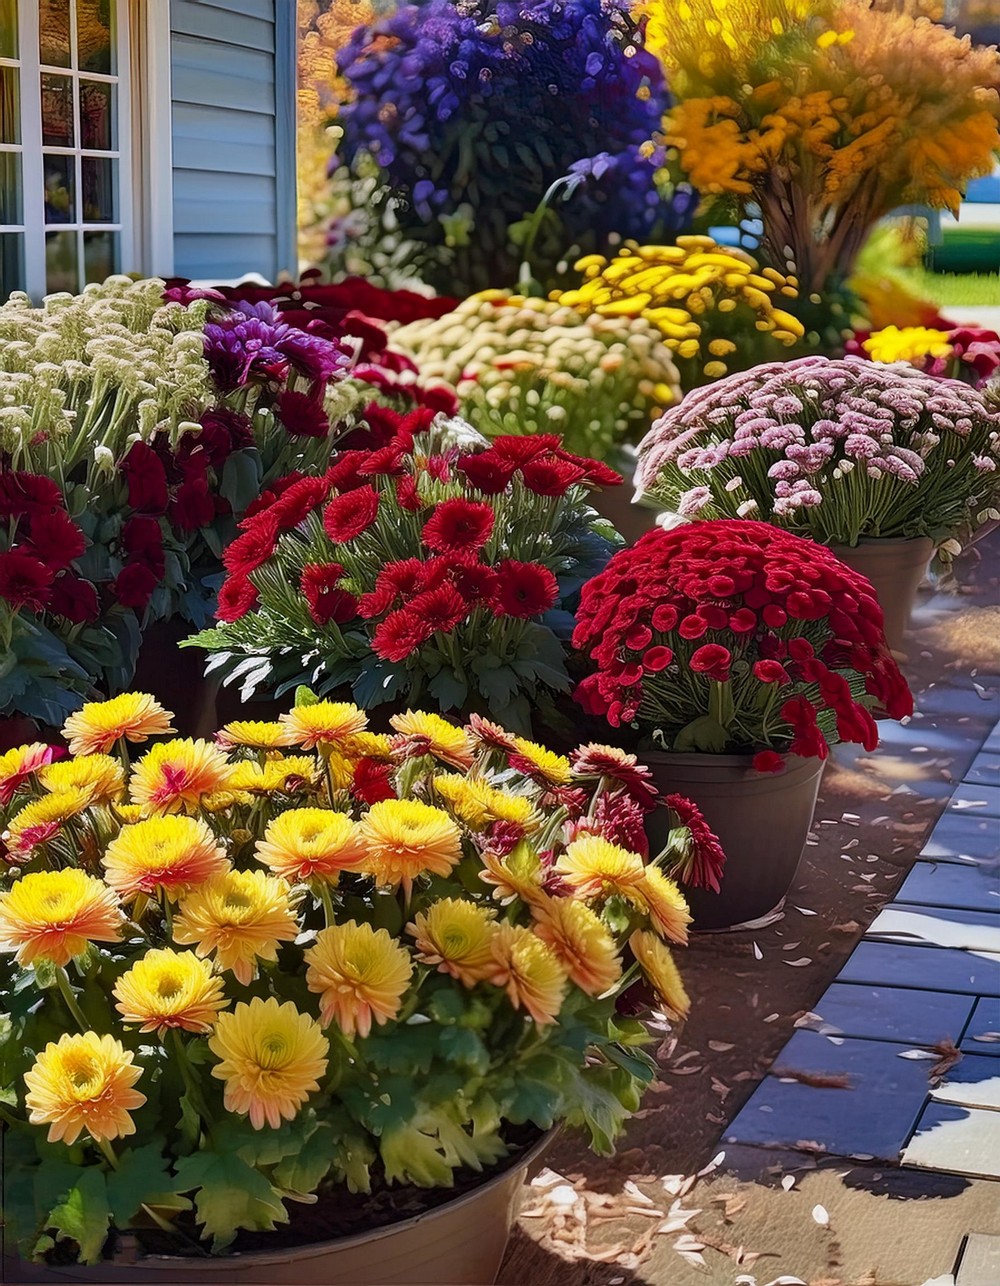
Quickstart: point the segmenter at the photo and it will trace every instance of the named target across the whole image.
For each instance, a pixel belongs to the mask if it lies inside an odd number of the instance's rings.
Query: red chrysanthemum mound
[[[783,753],[824,758],[838,741],[854,741],[874,750],[878,740],[873,710],[898,719],[912,713],[912,696],[886,645],[881,611],[869,582],[839,561],[829,549],[767,524],[749,521],[709,521],[651,533],[613,557],[603,572],[583,586],[573,643],[589,660],[593,671],[576,687],[576,700],[590,713],[605,716],[611,725],[636,724],[644,732],[660,731],[675,749],[756,751],[755,768],[766,773],[780,768]]]

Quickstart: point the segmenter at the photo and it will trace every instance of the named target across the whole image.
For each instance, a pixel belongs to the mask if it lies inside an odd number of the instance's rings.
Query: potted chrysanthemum
[[[977,528],[1000,517],[1000,415],[981,390],[902,365],[882,366],[854,356],[842,360],[808,357],[785,363],[768,363],[693,392],[655,424],[640,446],[636,486],[685,519],[746,518],[765,520],[823,543],[873,583],[884,612],[890,645],[900,648],[918,587],[934,552],[950,557]]]
[[[643,1010],[643,995],[669,1017],[689,1009],[668,945],[685,942],[689,913],[671,873],[682,865],[713,860],[718,847],[689,804],[662,805],[644,767],[613,747],[585,746],[567,759],[481,718],[462,726],[412,710],[394,717],[390,735],[373,734],[357,706],[302,698],[276,722],[232,722],[211,741],[171,738],[170,715],[151,696],[133,693],[81,709],[63,729],[72,757],[56,762],[41,747],[25,746],[0,760],[0,805],[6,866],[0,884],[0,951],[5,955],[0,1054],[7,1244],[17,1281],[467,1283],[494,1280],[526,1167],[556,1123],[581,1126],[605,1153],[653,1074],[642,1023],[617,1011],[617,999],[630,989],[628,1013]],[[674,825],[665,852],[649,857],[642,818],[658,809]]]
[[[877,746],[876,709],[897,718],[912,713],[912,698],[885,641],[881,611],[869,584],[822,546],[761,522],[708,521],[653,532],[614,556],[604,571],[583,587],[573,641],[590,670],[575,689],[578,703],[626,736],[653,769],[699,804],[727,854],[725,878],[688,891],[698,927],[728,927],[765,915],[779,904],[794,877],[813,813],[824,761],[837,741],[861,742],[869,751]],[[651,839],[659,840],[653,816]]]

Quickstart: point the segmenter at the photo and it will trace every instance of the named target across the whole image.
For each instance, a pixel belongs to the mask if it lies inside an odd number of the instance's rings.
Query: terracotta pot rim
[[[560,1129],[556,1126],[542,1134],[540,1138],[514,1162],[459,1197],[407,1218],[364,1232],[320,1242],[308,1242],[299,1246],[272,1251],[254,1251],[201,1258],[165,1255],[143,1255],[135,1263],[115,1265],[134,1271],[140,1281],[144,1264],[159,1271],[173,1266],[177,1266],[179,1282],[183,1280],[181,1266],[196,1267],[199,1273],[230,1273],[234,1264],[253,1266],[277,1265],[324,1256],[339,1250],[350,1250],[413,1228],[423,1222],[456,1210],[472,1202],[484,1192],[510,1179],[511,1175],[522,1169],[528,1170],[547,1148]]]

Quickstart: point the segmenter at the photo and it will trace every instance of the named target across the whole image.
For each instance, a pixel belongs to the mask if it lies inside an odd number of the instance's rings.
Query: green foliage
[[[221,1153],[206,1149],[178,1160],[176,1185],[181,1192],[194,1192],[197,1217],[206,1234],[212,1237],[214,1253],[220,1253],[231,1244],[240,1228],[259,1231],[270,1231],[279,1223],[287,1222],[287,1212],[275,1188],[261,1172],[234,1153]]]

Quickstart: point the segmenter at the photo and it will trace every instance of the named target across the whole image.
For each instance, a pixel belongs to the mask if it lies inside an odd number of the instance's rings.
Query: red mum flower
[[[521,476],[526,487],[536,494],[551,497],[564,496],[571,486],[586,479],[586,469],[575,463],[554,455],[539,457],[525,463],[521,469]]]
[[[358,600],[354,595],[340,588],[338,583],[344,574],[344,567],[336,562],[325,564],[307,564],[302,571],[300,584],[313,620],[317,625],[324,626],[331,622],[342,624],[358,616]]]
[[[785,760],[783,756],[772,750],[766,749],[758,752],[754,755],[752,762],[752,769],[757,772],[774,774],[784,771],[785,765]]]
[[[398,798],[392,782],[392,765],[369,759],[361,759],[356,766],[350,793],[359,801],[370,805],[389,799]]]
[[[54,571],[66,568],[85,551],[86,543],[83,533],[64,509],[58,508],[52,511],[38,510],[31,514],[29,521],[28,536],[31,552]]]
[[[43,610],[48,603],[55,572],[31,554],[16,552],[0,553],[0,595],[16,609],[27,607],[37,611]]]
[[[323,405],[322,395],[291,390],[286,390],[279,394],[276,407],[276,414],[286,431],[293,437],[325,438],[330,434],[330,422]]]
[[[112,585],[112,592],[121,605],[139,611],[145,610],[160,578],[144,563],[133,563],[124,567]]]
[[[162,514],[166,511],[169,499],[165,467],[156,452],[144,442],[136,441],[119,466],[127,479],[129,504],[135,511],[153,514]]]
[[[673,872],[683,882],[691,887],[709,889],[714,892],[719,893],[726,858],[717,837],[708,825],[697,805],[685,797],[677,794],[666,796],[666,803],[677,819],[678,823],[688,831],[689,837],[682,859]]]
[[[402,662],[426,642],[432,632],[428,630],[424,621],[407,607],[390,613],[377,627],[372,637],[372,647],[376,654],[382,658],[394,662]]]
[[[266,562],[274,552],[277,535],[276,525],[266,512],[256,517],[253,525],[234,540],[223,552],[223,564],[230,573],[245,576]]]
[[[328,536],[335,543],[347,543],[363,533],[375,520],[379,505],[379,495],[369,484],[334,497],[327,506],[324,514],[323,525]]]
[[[399,597],[410,599],[424,587],[425,564],[415,557],[387,564],[379,571],[373,592],[363,595],[359,605],[359,614],[367,619],[378,616],[389,609]]]
[[[501,435],[493,440],[492,449],[496,456],[512,465],[515,470],[538,457],[558,451],[561,447],[561,439],[555,434],[538,434],[525,436],[517,435]]]
[[[275,481],[268,490],[261,493],[246,509],[243,517],[237,525],[242,530],[246,530],[255,525],[254,519],[273,505],[276,499],[304,476],[300,471],[292,471],[291,473]]]
[[[423,506],[423,501],[420,496],[415,478],[411,475],[404,475],[397,480],[396,487],[396,498],[400,507],[410,512],[418,512]]]
[[[683,617],[677,631],[684,640],[693,640],[703,636],[708,628],[708,623],[702,615],[696,613]]]
[[[67,571],[58,577],[53,584],[48,609],[51,613],[62,616],[73,624],[95,621],[99,614],[99,605],[97,591],[93,584]]]
[[[505,560],[497,568],[498,580],[496,596],[496,607],[501,614],[521,619],[529,619],[548,611],[555,603],[558,597],[558,583],[552,571],[539,564]]]
[[[450,584],[446,584],[420,594],[409,603],[409,609],[423,621],[429,634],[436,632],[449,633],[469,612],[469,605],[456,588]]]
[[[789,675],[781,664],[774,660],[764,659],[753,663],[753,673],[763,684],[786,684],[791,681]]]
[[[618,748],[600,744],[591,743],[577,749],[570,756],[572,768],[576,776],[592,778],[607,777],[617,782],[646,810],[655,806],[658,792],[649,769],[638,762],[637,757]]]
[[[143,566],[151,572],[156,582],[163,578],[165,567],[165,557],[162,531],[159,519],[151,516],[135,515],[126,522],[122,529],[122,545],[128,557],[129,564]]]
[[[215,499],[209,489],[206,477],[203,475],[199,477],[188,477],[178,490],[169,508],[171,522],[183,531],[194,531],[209,525],[216,516],[216,508]]]
[[[292,530],[305,520],[314,509],[326,499],[330,491],[329,483],[323,478],[303,477],[298,479],[283,491],[271,507],[270,516],[280,530]]]
[[[257,589],[246,575],[233,575],[226,580],[219,592],[215,618],[226,623],[231,623],[240,619],[259,603],[259,595]]]
[[[325,478],[330,487],[341,494],[367,484],[367,474],[363,472],[371,455],[371,451],[357,449],[340,452],[334,464],[326,471]]]
[[[497,592],[499,581],[497,573],[486,564],[475,562],[457,562],[453,575],[453,581],[460,595],[468,602],[473,604],[493,601]]]
[[[648,649],[643,658],[643,667],[645,671],[652,673],[658,673],[670,665],[674,654],[670,648],[661,645]]]
[[[732,656],[729,650],[720,644],[706,644],[696,650],[692,655],[689,662],[690,668],[696,672],[705,674],[708,678],[722,682],[729,681]]]
[[[491,450],[474,455],[466,456],[459,460],[456,466],[459,471],[463,473],[471,484],[484,495],[496,495],[502,493],[510,483],[517,466]]]
[[[0,517],[6,518],[11,517],[18,518],[30,513],[63,507],[63,496],[58,486],[47,477],[22,471],[11,471],[0,474]]]
[[[456,498],[439,503],[424,526],[422,540],[427,547],[440,552],[457,552],[480,549],[488,541],[493,529],[495,518],[493,509],[489,504]]]

